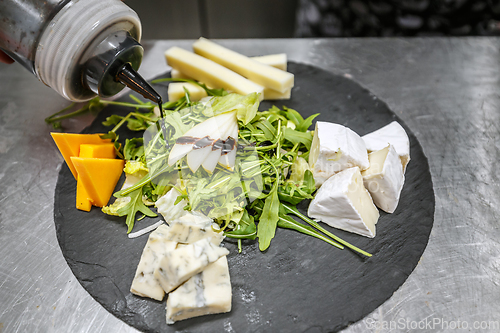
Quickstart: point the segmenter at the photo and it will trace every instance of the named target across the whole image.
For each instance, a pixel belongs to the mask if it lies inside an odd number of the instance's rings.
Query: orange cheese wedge
[[[76,180],[77,178],[77,172],[71,160],[72,156],[79,157],[80,145],[85,144],[97,144],[108,143],[112,142],[108,139],[101,139],[100,136],[102,134],[82,134],[62,133],[53,132],[51,135],[63,157],[71,171]]]
[[[81,144],[79,153],[78,157],[93,158],[109,158],[114,159],[116,156],[116,151],[113,143],[104,143],[100,144]]]
[[[113,143],[104,143],[100,144],[81,144],[80,146],[79,157],[90,158],[110,158],[112,159],[116,157],[116,152]],[[81,176],[78,175],[77,185],[76,202],[76,208],[80,210],[87,211],[91,211],[92,203],[90,197],[85,188],[81,180]]]
[[[90,212],[92,206],[92,202],[89,195],[84,186],[82,181],[81,180],[81,176],[78,176],[77,184],[76,199],[76,208],[79,210]]]
[[[83,186],[92,205],[99,207],[103,207],[107,204],[122,173],[124,165],[124,160],[117,159],[97,158],[70,157],[79,177],[79,181]]]

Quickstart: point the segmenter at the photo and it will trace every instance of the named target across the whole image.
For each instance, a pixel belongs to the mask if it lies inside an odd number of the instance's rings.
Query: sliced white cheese
[[[190,244],[205,238],[210,239],[215,245],[219,245],[222,241],[224,237],[222,232],[217,232],[212,228],[213,220],[201,213],[194,211],[188,211],[186,214],[179,218],[174,220],[170,223],[170,227],[165,237],[169,240],[180,243]]]
[[[168,97],[168,101],[176,101],[185,96],[185,88],[189,93],[190,99],[193,101],[198,101],[207,95],[206,91],[198,85],[192,83],[186,82],[173,82],[168,85],[168,92],[167,90]]]
[[[224,313],[231,311],[231,301],[232,295],[227,258],[224,256],[208,266],[200,273],[192,277],[178,288],[169,294],[166,304],[166,320],[168,324],[173,324],[174,322],[190,318],[209,314]]]
[[[199,38],[193,45],[194,52],[219,64],[239,74],[260,85],[277,91],[283,93],[294,86],[294,76],[293,74],[259,62],[234,51],[228,49],[209,40],[204,38]],[[186,72],[187,75],[191,74]]]
[[[183,209],[187,204],[187,200],[183,199],[175,205],[178,196],[182,194],[175,188],[172,188],[165,194],[159,198],[155,203],[158,213],[162,215],[167,223],[169,223],[176,220],[187,212]]]
[[[154,270],[159,263],[159,260],[168,253],[176,249],[177,244],[176,242],[168,241],[165,236],[168,233],[169,227],[165,225],[161,225],[156,230],[151,233],[145,246],[138,265],[136,271],[130,290],[134,294],[145,297],[149,297],[159,301],[163,299],[165,292],[157,280],[154,276]]]
[[[381,150],[389,144],[392,145],[400,157],[404,172],[410,159],[410,147],[408,135],[402,126],[398,122],[394,121],[389,124],[373,132],[367,134],[362,137],[369,152]]]
[[[247,79],[239,74],[209,59],[177,47],[172,47],[165,52],[166,61],[169,66],[180,71],[186,75],[215,88],[222,88],[244,95],[256,92],[260,94],[260,98],[262,101],[264,87]]]
[[[312,218],[323,222],[333,227],[372,238],[376,235],[375,225],[379,217],[379,212],[373,203],[370,195],[363,185],[363,180],[360,171],[358,167],[352,167],[336,174],[323,183],[317,192],[308,209],[308,215]]]
[[[160,261],[158,266],[154,271],[154,277],[157,279],[164,291],[168,293],[176,288],[191,277],[199,273],[208,265],[229,253],[227,249],[213,244],[209,239],[205,238],[191,244],[180,247],[172,251],[166,253],[164,257]]]
[[[370,163],[370,167],[362,172],[363,179],[365,187],[370,193],[376,206],[388,213],[393,213],[397,207],[404,182],[404,173],[400,158],[393,146],[390,145],[381,150],[373,152],[368,155]]]
[[[269,55],[259,56],[249,57],[254,60],[268,65],[279,69],[285,71],[287,70],[287,57],[286,53],[282,53],[278,54],[273,54]]]
[[[351,167],[358,166],[362,170],[369,168],[368,156],[365,144],[361,137],[349,128],[338,124],[318,121],[316,124],[309,157],[309,162],[315,181],[317,188],[330,177],[336,173]]]

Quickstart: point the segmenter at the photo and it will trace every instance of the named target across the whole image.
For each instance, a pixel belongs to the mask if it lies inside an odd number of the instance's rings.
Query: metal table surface
[[[500,157],[500,38],[413,38],[409,39],[310,39],[220,40],[221,44],[247,55],[258,55],[286,52],[290,60],[315,65],[337,74],[348,75],[385,101],[415,133],[429,161],[436,199],[435,221],[428,245],[416,269],[390,299],[363,320],[348,327],[345,332],[405,332],[419,330],[432,332],[465,331],[500,332],[500,207],[499,175],[496,164]],[[57,176],[62,160],[49,134],[51,128],[44,123],[44,118],[69,104],[18,65],[0,65],[0,332],[132,332],[136,331],[107,312],[83,289],[66,264],[56,239],[53,217],[53,199]],[[163,57],[163,50],[175,45],[190,49],[191,41],[146,41],[146,53],[141,72],[147,78],[168,70]],[[68,121],[69,131],[80,131],[92,121],[91,115]],[[311,332],[322,331],[317,327],[312,327]]]

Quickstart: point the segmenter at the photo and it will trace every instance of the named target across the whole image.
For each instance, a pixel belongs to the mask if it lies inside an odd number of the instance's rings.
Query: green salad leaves
[[[301,214],[296,207],[301,201],[312,199],[316,189],[313,176],[307,161],[313,136],[309,128],[318,113],[304,119],[295,109],[274,107],[259,112],[259,99],[257,94],[246,95],[228,94],[222,90],[212,90],[201,84],[210,97],[198,102],[191,101],[188,91],[180,101],[164,103],[165,117],[160,118],[153,104],[133,98],[135,103],[101,102],[105,104],[115,104],[136,108],[125,117],[115,115],[107,118],[105,125],[114,127],[106,136],[115,139],[115,145],[128,164],[135,163],[135,169],[127,173],[127,177],[135,181],[126,181],[124,187],[113,195],[118,199],[112,204],[102,209],[104,213],[125,217],[129,233],[132,229],[137,218],[157,215],[148,207],[174,187],[180,193],[175,203],[187,202],[182,209],[200,211],[214,220],[227,237],[236,239],[241,251],[242,239],[258,240],[260,250],[264,251],[270,246],[278,228],[291,229],[322,240],[341,249],[346,247],[366,256],[370,254],[340,239],[323,228],[316,222]],[[212,172],[200,167],[193,172],[184,156],[170,166],[167,161],[172,148],[188,130],[210,118],[227,112],[235,112],[238,126],[236,152],[234,167],[225,167],[219,163]],[[128,140],[121,145],[116,134],[117,129],[126,124],[129,130],[144,131],[144,136]],[[100,105],[94,99],[88,108],[96,108]]]

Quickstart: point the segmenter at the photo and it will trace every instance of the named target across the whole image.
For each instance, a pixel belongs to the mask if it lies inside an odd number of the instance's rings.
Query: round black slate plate
[[[428,163],[420,145],[412,133],[383,102],[355,82],[345,78],[308,65],[289,63],[289,70],[295,74],[295,84],[291,100],[273,103],[262,103],[261,110],[274,104],[294,108],[306,116],[315,113],[322,113],[318,119],[343,124],[363,135],[396,120],[404,126],[411,139],[411,160],[406,173],[406,180],[396,212],[392,214],[382,212],[377,227],[377,236],[373,239],[331,229],[338,236],[373,254],[372,258],[363,258],[348,250],[340,250],[314,238],[289,230],[279,229],[268,251],[261,253],[256,242],[247,242],[239,255],[235,244],[226,240],[225,245],[230,251],[229,262],[233,294],[233,308],[231,313],[199,317],[179,322],[171,326],[165,324],[165,304],[130,294],[129,288],[148,236],[128,240],[124,220],[104,215],[99,209],[93,208],[89,213],[75,210],[76,182],[65,164],[61,169],[56,187],[54,212],[58,240],[64,256],[73,272],[84,288],[111,313],[130,325],[145,332],[312,332],[328,332],[337,331],[363,318],[389,298],[406,279],[416,266],[426,246],[433,223],[435,201]],[[85,132],[108,132],[100,123],[109,115],[115,113],[126,114],[129,110],[118,107],[106,107]],[[135,225],[137,230],[159,219],[145,219]],[[156,85],[160,93],[166,97],[166,85]],[[122,130],[121,139],[135,135]]]

